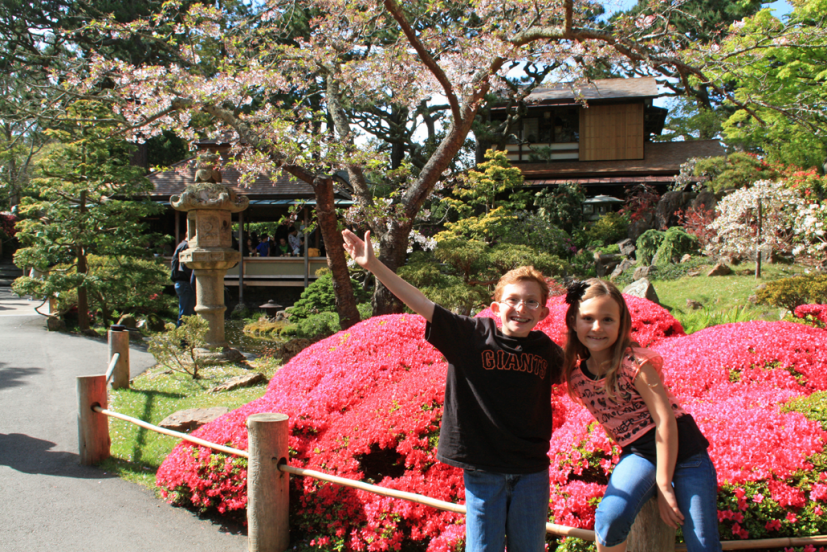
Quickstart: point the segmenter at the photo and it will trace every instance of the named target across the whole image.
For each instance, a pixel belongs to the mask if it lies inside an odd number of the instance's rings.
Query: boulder
[[[676,212],[683,209],[690,198],[690,194],[678,191],[671,191],[664,194],[661,198],[656,207],[654,224],[656,228],[664,229],[676,225],[678,221],[676,216]]]
[[[631,257],[634,253],[636,249],[635,242],[632,240],[627,238],[627,239],[620,241],[617,245],[619,246],[621,254],[627,257]]]
[[[173,413],[160,422],[158,426],[168,429],[181,432],[187,432],[198,428],[212,421],[229,412],[229,408],[221,406],[217,407],[187,409]]]
[[[138,325],[137,321],[133,315],[129,314],[124,314],[118,320],[117,324],[131,329],[137,329]]]
[[[623,291],[624,294],[644,298],[659,305],[659,299],[653,286],[647,278],[643,278],[634,282],[625,288]]]
[[[277,321],[285,321],[289,320],[290,314],[289,312],[285,310],[280,310],[282,311],[277,311],[275,319]]]
[[[691,255],[689,254],[684,254],[682,258],[681,256],[680,263],[682,264],[690,261],[691,259]]]
[[[265,380],[265,378],[263,374],[257,372],[252,374],[245,374],[233,377],[221,384],[211,389],[211,392],[220,392],[233,390],[238,388],[251,386],[256,384]]]
[[[62,331],[66,329],[66,326],[64,322],[61,318],[53,316],[47,317],[47,327],[48,331]]]
[[[650,212],[645,214],[637,220],[629,222],[627,233],[628,238],[634,242],[645,232],[650,229],[654,228],[655,214]]]
[[[633,260],[626,258],[621,261],[615,268],[610,276],[610,280],[614,280],[626,271],[635,266],[635,264]]]
[[[623,259],[621,255],[617,254],[603,254],[595,253],[594,256],[596,267],[596,272],[598,277],[603,278],[613,270]]]
[[[633,280],[639,280],[643,278],[648,278],[657,268],[653,265],[649,266],[643,266],[636,268],[633,274]]]
[[[687,299],[686,304],[687,308],[694,310],[698,310],[703,308],[703,306],[700,302],[689,299]]]
[[[687,273],[687,276],[691,277],[695,277],[700,275],[700,271],[691,271]]]
[[[707,190],[703,190],[690,202],[690,207],[697,211],[714,211],[717,205],[718,200],[714,193]]]
[[[707,276],[723,276],[727,275],[732,274],[732,270],[725,264],[719,261],[707,274]]]

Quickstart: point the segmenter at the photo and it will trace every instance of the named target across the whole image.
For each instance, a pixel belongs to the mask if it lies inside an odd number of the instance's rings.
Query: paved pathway
[[[34,313],[33,308],[40,303],[18,299],[7,287],[0,287],[0,549],[4,552],[86,552],[93,550],[176,552],[243,552],[247,546],[246,536],[227,533],[218,525],[199,519],[187,510],[172,507],[154,497],[150,491],[94,468],[81,467],[78,463],[75,378],[79,375],[105,373],[109,348],[104,340],[45,331],[45,318]],[[129,352],[133,376],[153,364],[152,356],[134,346]]]

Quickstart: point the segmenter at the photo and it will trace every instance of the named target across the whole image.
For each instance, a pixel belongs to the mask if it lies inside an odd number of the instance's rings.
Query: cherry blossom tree
[[[142,22],[122,24],[110,19],[89,24],[116,37],[131,35],[174,44],[183,62],[164,65],[134,65],[93,56],[89,70],[82,75],[54,76],[70,91],[105,90],[129,125],[128,132],[133,139],[145,139],[167,129],[194,137],[196,119],[214,135],[232,135],[238,167],[249,175],[281,169],[314,187],[319,223],[327,247],[343,328],[359,320],[347,275],[332,197],[334,171],[347,170],[350,190],[358,204],[363,223],[379,239],[379,258],[394,271],[404,263],[416,217],[463,147],[481,107],[492,94],[509,94],[508,71],[519,65],[554,68],[549,77],[570,84],[575,94],[585,81],[584,70],[599,60],[637,64],[679,80],[688,89],[703,87],[751,113],[749,101],[736,98],[703,73],[703,59],[670,23],[682,3],[651,1],[645,15],[616,17],[610,26],[594,21],[601,4],[582,0],[546,0],[538,4],[518,0],[432,3],[424,2],[315,0],[299,3],[292,0],[268,0],[255,5],[253,17],[236,17],[219,7],[195,4],[182,13],[180,1],[166,2],[162,12]],[[445,104],[443,126],[415,164],[394,162],[357,123],[366,106],[384,104],[419,113],[435,103]],[[402,306],[380,285],[374,297],[374,314],[398,311]]]

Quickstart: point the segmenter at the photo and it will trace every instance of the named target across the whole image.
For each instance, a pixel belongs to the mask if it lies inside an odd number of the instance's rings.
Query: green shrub
[[[605,246],[601,247],[597,247],[594,251],[603,255],[614,254],[620,254],[620,249],[619,245],[615,243],[616,244],[612,244]]]
[[[698,241],[697,237],[690,235],[681,227],[676,226],[668,229],[665,233],[656,253],[657,257],[656,265],[660,267],[671,264],[674,260],[678,260],[685,254],[698,253]]]
[[[827,274],[811,274],[809,275],[780,279],[767,283],[765,288],[758,291],[757,296],[758,303],[783,308],[791,312],[797,307],[804,304],[822,304],[827,303]]]
[[[126,257],[88,255],[88,273],[85,278],[77,274],[76,267],[71,265],[55,265],[43,279],[25,276],[15,279],[13,290],[20,295],[31,295],[35,297],[57,297],[58,309],[63,313],[77,304],[77,287],[82,282],[86,286],[90,312],[98,312],[102,326],[108,326],[116,313],[149,314],[167,315],[176,302],[175,297],[163,294],[164,287],[169,284],[169,269],[166,264],[156,259],[145,259]]]
[[[660,281],[680,279],[685,276],[690,272],[698,270],[705,265],[709,265],[709,259],[705,257],[695,257],[684,263],[671,263],[664,266],[660,266],[650,274],[649,279],[653,281],[660,280]]]
[[[299,300],[293,306],[288,308],[291,322],[295,322],[323,312],[336,312],[332,274],[326,270],[320,277],[309,285],[303,292]],[[369,300],[371,295],[370,291],[364,290],[356,280],[351,280],[357,302],[361,303]]]
[[[209,327],[207,320],[197,315],[183,316],[181,326],[177,327],[171,323],[166,324],[166,331],[155,335],[149,338],[148,352],[153,355],[157,363],[171,370],[188,374],[194,379],[199,379],[199,370],[206,365],[206,360],[197,356],[194,350],[206,348],[206,337]]]
[[[612,244],[621,241],[627,237],[628,229],[628,219],[622,215],[616,212],[610,212],[603,215],[586,229],[585,233],[589,242],[598,242],[603,246]]]
[[[574,275],[579,278],[584,279],[596,276],[596,270],[593,252],[587,249],[581,249],[573,256],[570,262]]]
[[[321,312],[323,313],[314,314],[290,324],[283,328],[279,334],[283,337],[295,337],[315,340],[324,338],[334,334],[341,330],[340,326],[338,314],[334,312]],[[370,303],[362,303],[357,306],[362,320],[370,318],[372,313],[372,307]]]
[[[665,233],[651,228],[639,236],[636,242],[636,257],[638,264],[642,264],[646,265],[651,264],[651,260],[657,252],[661,244],[665,238]]]

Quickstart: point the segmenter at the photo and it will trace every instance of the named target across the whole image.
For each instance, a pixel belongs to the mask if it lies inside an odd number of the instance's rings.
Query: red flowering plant
[[[804,305],[801,305],[795,308],[794,312],[794,316],[808,323],[817,327],[823,328],[827,323],[827,305],[815,304],[808,304]]]
[[[665,357],[663,377],[687,411],[694,416],[708,441],[719,479],[719,520],[723,539],[756,538],[827,533],[827,521],[821,509],[827,508],[827,459],[823,451],[826,434],[819,423],[794,410],[795,402],[827,389],[827,331],[789,322],[752,322],[715,326],[688,336],[666,310],[646,300],[626,296],[633,317],[633,338]],[[304,350],[273,376],[265,396],[199,429],[195,435],[210,441],[247,449],[246,418],[256,412],[278,412],[290,415],[290,464],[455,502],[465,500],[461,471],[437,462],[435,454],[444,397],[445,360],[423,338],[424,320],[411,314],[371,318]],[[464,536],[463,516],[296,476],[291,479],[291,527],[298,530],[300,549],[399,550],[408,546],[436,551],[461,549]],[[558,386],[553,397],[554,431],[550,445],[550,521],[565,525],[592,529],[595,510],[620,451],[588,413]],[[181,442],[162,465],[156,477],[163,494],[175,502],[229,512],[246,507],[246,462]],[[565,302],[558,296],[549,298],[550,316],[537,326],[560,344],[565,337]]]

